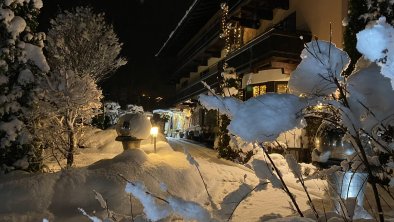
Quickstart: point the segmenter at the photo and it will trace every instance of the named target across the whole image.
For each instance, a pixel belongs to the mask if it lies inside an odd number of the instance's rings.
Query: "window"
[[[288,91],[288,88],[287,84],[283,83],[279,84],[276,84],[276,92],[280,94],[285,93],[289,92]]]
[[[259,86],[253,86],[253,97],[255,97],[261,95],[266,94],[267,87],[265,86],[267,85],[261,85]]]

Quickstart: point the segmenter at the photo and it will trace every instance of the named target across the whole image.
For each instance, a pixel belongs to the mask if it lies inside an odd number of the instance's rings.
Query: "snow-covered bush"
[[[228,116],[232,116],[242,102],[239,95],[239,89],[241,86],[241,81],[234,68],[230,67],[225,63],[223,67],[223,71],[221,74],[219,91],[221,92],[221,95],[212,96],[200,95],[200,103],[208,109],[218,109],[223,114],[219,116],[218,129],[214,144],[214,149],[218,151],[218,156],[239,163],[246,163],[253,154],[252,150],[245,149],[244,143],[240,137],[236,138],[231,134],[227,128],[230,123]],[[210,104],[215,104],[217,107],[210,107]],[[210,89],[214,95],[215,94],[214,90]],[[206,87],[210,88],[205,82]]]
[[[104,105],[104,115],[108,117],[109,121],[109,125],[115,125],[117,122],[120,114],[120,110],[121,106],[116,102],[105,102]]]
[[[96,126],[103,129],[107,129],[109,127],[113,126],[117,123],[118,119],[123,112],[122,113],[121,106],[116,102],[111,102],[109,101],[104,103],[100,113],[92,119],[92,125]]]
[[[378,182],[383,186],[394,185],[393,167],[394,163],[394,135],[393,131],[394,121],[394,93],[391,82],[394,77],[394,47],[394,29],[391,25],[386,23],[384,18],[380,18],[377,22],[358,34],[358,49],[370,62],[359,60],[355,71],[346,79],[342,74],[347,67],[350,60],[347,53],[337,48],[330,42],[316,40],[306,44],[301,56],[302,62],[291,75],[288,85],[291,94],[267,94],[253,98],[228,109],[225,100],[218,96],[201,96],[200,101],[208,108],[218,109],[223,113],[228,115],[231,120],[228,130],[247,141],[260,144],[276,140],[280,133],[294,128],[303,126],[303,118],[309,116],[327,121],[344,131],[345,137],[354,147],[356,154],[350,157],[342,163],[343,170],[362,169],[367,173],[375,195],[377,209],[381,221],[384,220],[377,187]],[[280,172],[276,173],[280,179]],[[262,149],[266,152],[264,145]]]
[[[132,104],[128,104],[126,107],[126,109],[122,112],[125,113],[138,113],[143,114],[144,112],[144,110],[142,106],[140,106]]]
[[[40,150],[35,146],[33,138],[35,126],[34,116],[32,111],[35,106],[34,101],[36,94],[37,79],[41,74],[49,71],[49,67],[43,54],[42,49],[44,45],[45,34],[35,32],[37,25],[37,17],[43,4],[41,0],[29,1],[31,0],[1,0],[0,3],[0,139],[0,162],[2,166],[10,169],[14,167],[25,170],[38,170],[40,161]],[[13,164],[18,160],[18,164]]]
[[[41,118],[40,137],[45,148],[55,149],[61,158],[67,158],[67,167],[71,167],[73,163],[73,154],[80,138],[84,133],[84,127],[100,109],[102,94],[96,83],[107,77],[113,71],[125,64],[125,60],[118,58],[122,45],[118,40],[112,26],[106,24],[104,14],[94,14],[91,8],[78,7],[72,11],[66,11],[58,15],[51,23],[51,27],[48,33],[48,43],[47,47],[48,61],[51,66],[52,70],[41,82],[41,97],[37,111]],[[50,152],[55,155],[55,152]]]

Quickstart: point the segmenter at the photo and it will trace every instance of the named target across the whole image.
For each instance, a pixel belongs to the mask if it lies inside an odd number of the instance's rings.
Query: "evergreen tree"
[[[34,132],[34,126],[31,121],[37,82],[37,76],[45,72],[49,71],[49,67],[42,52],[43,42],[45,38],[45,34],[41,33],[35,33],[37,25],[37,17],[43,5],[42,0],[0,0],[0,139],[0,167],[4,170],[9,170],[13,168],[27,170],[38,170],[40,163],[40,151],[34,148],[33,136]]]
[[[230,123],[230,119],[225,115],[220,115],[219,120],[219,128],[215,145],[214,149],[215,148],[218,152],[219,157],[233,161],[240,162],[247,162],[250,158],[252,156],[252,152],[245,153],[235,144],[231,145],[230,140],[231,142],[231,136],[227,128]],[[240,97],[238,89],[242,88],[241,87],[241,82],[234,69],[235,68],[228,67],[225,63],[223,72],[221,73],[220,88],[221,94],[224,96],[231,96],[239,98]]]
[[[357,33],[364,29],[368,22],[375,20],[382,16],[385,16],[388,23],[394,24],[394,16],[393,9],[394,1],[388,0],[348,0],[348,15],[345,21],[346,28],[344,34],[344,49],[348,54],[351,59],[351,63],[345,73],[348,75],[352,72],[357,61],[360,58],[361,54],[357,51],[356,46],[357,41],[356,36]]]

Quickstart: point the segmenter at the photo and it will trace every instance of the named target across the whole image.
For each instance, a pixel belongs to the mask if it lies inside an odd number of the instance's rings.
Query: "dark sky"
[[[65,9],[70,9],[77,6],[84,5],[92,6],[98,12],[105,12],[108,22],[112,23],[123,45],[122,55],[128,60],[128,64],[119,70],[102,85],[105,97],[114,100],[122,99],[121,103],[139,103],[144,98],[138,98],[138,95],[146,94],[152,97],[167,97],[173,92],[171,86],[166,83],[166,69],[167,59],[158,59],[154,55],[160,48],[176,25],[183,16],[193,0],[146,0],[142,2],[139,0],[44,0],[44,7],[41,12],[40,21],[40,31],[47,31],[49,24],[49,19],[55,17],[58,12]]]

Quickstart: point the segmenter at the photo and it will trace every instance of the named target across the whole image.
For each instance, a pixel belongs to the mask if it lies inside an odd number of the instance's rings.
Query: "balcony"
[[[207,90],[201,82],[202,81],[206,82],[211,88],[217,88],[219,85],[218,79],[222,65],[223,65],[222,61],[219,61],[219,62],[211,66],[206,70],[201,73],[199,79],[191,83],[187,86],[183,88],[178,91],[175,98],[174,97],[174,102],[175,104],[191,98],[207,91]]]
[[[270,64],[274,61],[285,61],[300,62],[300,54],[303,48],[303,40],[299,39],[302,34],[305,42],[310,40],[310,34],[305,32],[287,31],[276,29],[272,29],[267,32],[259,36],[250,42],[228,55],[225,59],[229,66],[234,67],[237,71],[238,74],[245,74],[257,69],[259,64]],[[218,79],[224,60],[221,60],[201,73],[199,79],[183,88],[178,91],[174,102],[178,103],[193,97],[207,91],[199,81],[205,81],[213,88],[218,87],[219,85]]]
[[[252,71],[257,68],[258,64],[266,64],[278,59],[287,60],[291,60],[296,62],[300,62],[300,54],[304,47],[304,41],[310,41],[310,33],[291,31],[285,31],[275,28],[274,28],[259,36],[253,40],[227,56],[226,61],[229,66],[235,68],[238,73],[247,73]],[[304,40],[300,39],[301,34],[304,38]]]

